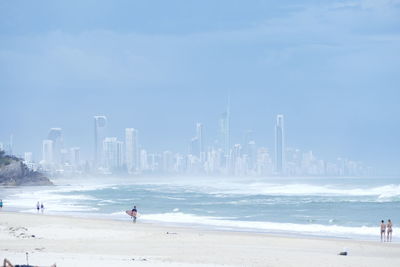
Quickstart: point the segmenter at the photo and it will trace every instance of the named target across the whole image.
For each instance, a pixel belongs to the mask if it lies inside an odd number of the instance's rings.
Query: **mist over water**
[[[160,179],[142,179],[134,183],[121,183],[123,178],[96,184],[88,180],[84,183],[59,181],[61,185],[53,187],[31,188],[9,188],[0,190],[4,198],[5,205],[8,209],[26,212],[35,212],[36,201],[43,201],[46,214],[63,214],[87,217],[101,217],[122,220],[131,220],[124,212],[137,204],[140,214],[139,221],[210,228],[217,229],[305,235],[328,236],[348,238],[374,239],[378,237],[380,220],[392,219],[395,226],[400,219],[397,208],[400,203],[400,179],[388,178],[344,178],[328,179],[306,178],[233,179],[197,178],[174,178],[167,181]]]

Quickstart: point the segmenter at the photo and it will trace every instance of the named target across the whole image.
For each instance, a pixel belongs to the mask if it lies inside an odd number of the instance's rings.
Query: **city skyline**
[[[229,129],[231,135],[223,141],[232,148],[236,144],[244,144],[248,136],[257,141],[256,145],[275,151],[275,131],[274,122],[277,114],[285,114],[285,147],[295,147],[303,151],[311,149],[321,158],[332,161],[339,155],[365,162],[386,174],[400,175],[400,105],[398,105],[400,77],[397,73],[400,68],[399,40],[400,8],[397,1],[351,0],[322,2],[314,0],[262,1],[217,1],[159,1],[155,4],[133,0],[114,3],[106,1],[82,3],[76,0],[56,2],[44,0],[39,4],[17,1],[4,2],[0,11],[0,68],[1,112],[6,115],[0,117],[0,142],[7,147],[9,143],[17,155],[31,150],[35,158],[42,149],[42,140],[47,139],[50,127],[62,128],[66,147],[79,146],[82,160],[93,155],[93,116],[103,114],[109,118],[110,135],[124,141],[124,128],[132,127],[140,132],[140,143],[145,144],[148,151],[187,151],[191,138],[196,138],[195,123],[202,122],[205,142],[210,143]]]
[[[0,193],[1,237],[5,237],[4,264],[67,265],[124,266],[252,266],[256,267],[309,266],[378,266],[392,267],[400,262],[399,212],[400,185],[400,0],[167,0],[35,0],[0,0]]]
[[[124,174],[137,175],[154,173],[159,175],[164,174],[220,175],[237,176],[371,176],[376,175],[375,170],[361,162],[338,157],[333,162],[317,158],[312,150],[302,151],[297,148],[291,147],[286,148],[285,142],[284,115],[279,113],[276,117],[274,154],[269,147],[258,146],[256,141],[252,137],[252,131],[247,131],[244,143],[236,143],[230,146],[229,141],[231,133],[229,127],[230,115],[230,104],[220,118],[217,139],[208,144],[203,139],[204,135],[203,124],[198,121],[195,125],[195,136],[188,141],[188,148],[186,152],[163,150],[165,151],[148,151],[145,145],[139,143],[138,139],[139,131],[133,128],[125,128],[123,139],[108,134],[107,124],[109,120],[105,115],[94,115],[93,155],[88,158],[81,158],[81,150],[80,146],[66,147],[64,143],[63,132],[61,128],[50,128],[47,138],[42,141],[42,151],[41,160],[34,160],[33,152],[24,152],[24,158],[27,165],[32,168],[48,172],[52,175],[63,174]]]

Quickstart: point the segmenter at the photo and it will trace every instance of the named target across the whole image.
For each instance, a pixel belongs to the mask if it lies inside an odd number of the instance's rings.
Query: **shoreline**
[[[140,221],[166,226],[185,227],[200,229],[222,231],[270,234],[276,236],[329,238],[372,241],[379,240],[379,225],[373,223],[383,216],[399,221],[398,216],[390,216],[396,203],[390,200],[384,201],[385,208],[380,216],[370,216],[368,209],[377,205],[381,205],[380,197],[386,194],[398,189],[398,185],[387,185],[387,182],[365,189],[356,183],[355,187],[351,186],[344,192],[340,191],[336,197],[337,187],[327,184],[304,184],[300,191],[305,195],[299,197],[291,184],[276,185],[271,188],[266,185],[268,199],[264,200],[263,195],[259,196],[257,191],[253,193],[254,185],[247,188],[243,196],[236,191],[242,184],[224,184],[204,189],[203,182],[185,185],[180,183],[174,184],[174,191],[169,193],[169,186],[165,187],[162,183],[148,186],[148,180],[143,187],[139,182],[136,192],[132,193],[132,186],[118,186],[110,181],[103,184],[92,184],[87,180],[88,184],[72,184],[65,186],[57,184],[50,187],[20,187],[6,188],[0,192],[5,200],[6,210],[36,214],[36,211],[32,208],[39,200],[45,202],[45,215],[68,216],[82,218],[98,218],[122,221],[129,220],[122,208],[141,203],[143,213]],[[317,189],[321,189],[323,193],[327,193],[327,202],[323,198],[321,211],[314,212],[312,208],[313,202],[319,203],[320,196],[316,195],[314,200],[313,193]],[[361,206],[361,216],[352,216],[353,201]],[[331,203],[344,203],[344,208],[333,208],[331,212],[323,212],[326,208],[331,209]],[[186,192],[187,188],[198,193],[198,200]],[[359,199],[357,190],[364,194],[374,194],[373,196]],[[289,192],[287,196],[280,197],[276,192]],[[282,207],[286,208],[277,214],[274,209]],[[297,199],[304,201],[304,205],[297,206]],[[237,208],[247,210],[243,215]],[[396,235],[393,241],[400,242]],[[331,192],[334,199],[329,199]],[[147,198],[144,202],[139,198]],[[362,202],[368,202],[367,206]],[[257,185],[257,181],[252,181]]]
[[[400,266],[400,243],[383,243],[376,241],[366,241],[330,238],[285,236],[263,233],[210,230],[139,222],[134,224],[130,221],[123,221],[95,218],[78,218],[74,217],[44,214],[32,214],[0,211],[0,260],[7,258],[15,264],[25,263],[25,251],[30,254],[30,264],[35,264],[47,266],[56,262],[58,266],[69,266],[83,262],[82,266],[93,266],[94,261],[99,266],[254,266],[324,266],[328,262],[333,266],[376,266],[380,265],[389,266]],[[338,256],[339,251],[348,250],[349,256]]]
[[[246,233],[262,234],[280,237],[309,238],[324,239],[345,240],[349,240],[371,242],[380,242],[379,227],[377,227],[377,233],[375,239],[374,237],[366,238],[366,236],[359,235],[355,235],[347,237],[322,234],[321,235],[309,233],[305,233],[291,232],[266,230],[236,227],[223,226],[219,226],[203,224],[171,222],[167,222],[147,220],[140,220],[139,217],[138,222],[144,225],[156,225],[161,227],[184,228],[196,230],[213,231],[219,232]],[[69,214],[60,212],[59,214],[46,212],[42,213],[37,213],[33,208],[31,212],[15,209],[1,212],[9,213],[24,214],[44,216],[51,216],[63,218],[75,218],[111,221],[130,222],[130,219],[125,219],[112,217],[108,214],[98,213],[79,213]],[[395,243],[400,244],[400,241],[396,240],[390,243]]]

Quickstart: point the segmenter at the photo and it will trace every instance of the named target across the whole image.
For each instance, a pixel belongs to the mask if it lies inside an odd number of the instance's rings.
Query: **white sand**
[[[400,244],[363,241],[308,238],[294,237],[282,237],[264,234],[236,232],[209,231],[188,228],[170,227],[148,224],[95,219],[89,219],[33,214],[12,213],[0,211],[0,260],[7,258],[12,262],[18,264],[26,263],[25,252],[29,252],[29,263],[42,266],[50,265],[55,262],[59,266],[122,266],[192,266],[196,267],[217,266],[308,266],[374,266],[400,266]],[[349,256],[340,256],[336,255],[344,248],[348,248]]]

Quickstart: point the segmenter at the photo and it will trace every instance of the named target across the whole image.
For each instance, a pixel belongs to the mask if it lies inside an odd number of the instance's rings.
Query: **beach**
[[[0,216],[0,259],[8,258],[14,264],[25,264],[27,251],[30,264],[48,266],[56,262],[58,266],[272,266],[400,266],[400,243],[382,243],[378,241],[378,227],[377,231],[377,241],[364,241],[327,238],[283,236],[260,233],[209,230],[186,227],[170,226],[139,222],[135,224],[128,220],[122,221],[103,219],[81,218],[40,214],[31,214],[1,211]],[[348,256],[339,256],[338,253],[344,250],[348,250]]]

